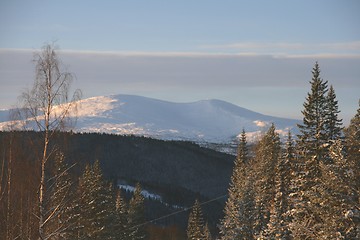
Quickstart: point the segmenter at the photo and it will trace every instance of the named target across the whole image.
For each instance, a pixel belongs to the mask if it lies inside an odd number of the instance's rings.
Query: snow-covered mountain
[[[189,103],[176,103],[138,96],[130,95],[113,95],[109,96],[104,96],[88,98],[80,101],[78,112],[78,117],[75,131],[80,132],[103,132],[105,133],[148,136],[153,138],[166,139],[187,140],[199,142],[226,143],[233,141],[244,127],[250,140],[255,137],[267,128],[271,123],[275,124],[280,134],[286,134],[288,130],[294,128],[298,122],[297,120],[274,117],[265,115],[248,110],[221,100],[206,100]],[[3,116],[1,116],[0,129],[6,130],[6,123]],[[1,115],[6,115],[4,110]]]

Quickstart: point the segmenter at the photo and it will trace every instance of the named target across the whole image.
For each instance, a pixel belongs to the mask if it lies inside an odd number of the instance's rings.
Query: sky
[[[179,102],[187,102],[208,99],[221,99],[252,110],[275,116],[301,119],[302,105],[310,88],[311,70],[317,60],[321,69],[321,77],[334,86],[345,123],[355,114],[360,96],[360,1],[354,0],[256,0],[250,1],[232,0],[142,0],[100,1],[10,0],[0,0],[0,108],[8,108],[16,104],[17,98],[24,89],[31,87],[34,77],[33,53],[39,50],[46,43],[54,42],[59,48],[58,52],[66,71],[71,71],[76,77],[72,87],[81,89],[84,97],[115,94],[132,94]]]

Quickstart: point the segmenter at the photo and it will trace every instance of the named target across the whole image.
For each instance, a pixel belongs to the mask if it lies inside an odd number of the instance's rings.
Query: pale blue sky
[[[35,0],[31,1],[7,0],[2,0],[0,4],[0,31],[1,35],[0,48],[38,48],[44,41],[59,40],[62,49],[91,50],[122,51],[208,51],[214,50],[202,46],[221,45],[227,45],[239,43],[278,44],[302,44],[307,45],[344,43],[358,41],[360,37],[360,2],[356,0],[351,1],[347,0],[271,0],[255,1],[223,0],[161,0],[129,0],[111,1]],[[236,48],[227,50],[236,52]]]
[[[41,47],[43,43],[56,40],[63,52],[62,59],[69,69],[78,76],[75,85],[83,90],[85,97],[121,93],[138,94],[173,101],[190,101],[213,98],[219,98],[263,113],[287,117],[301,117],[302,104],[309,89],[308,82],[311,78],[311,69],[315,61],[319,61],[324,78],[334,85],[337,92],[343,117],[347,121],[355,113],[360,95],[360,1],[354,0],[265,0],[261,1],[217,0],[144,0],[102,1],[0,0],[0,108],[6,108],[12,105],[23,88],[30,85],[33,79],[33,70],[30,53]]]

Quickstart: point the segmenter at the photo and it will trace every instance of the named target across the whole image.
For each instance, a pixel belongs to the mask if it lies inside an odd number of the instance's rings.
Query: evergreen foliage
[[[360,194],[360,99],[359,102],[359,107],[355,116],[351,119],[350,124],[345,130],[345,143],[348,161],[349,165],[352,167],[353,177],[354,178],[352,186],[356,190],[358,197]]]
[[[225,206],[224,213],[225,215],[221,222],[220,231],[221,239],[225,240],[228,239],[248,239],[252,237],[252,222],[253,220],[251,216],[254,209],[253,198],[252,192],[253,188],[250,184],[250,176],[248,164],[249,162],[248,150],[245,131],[243,129],[240,139],[237,156],[235,160],[234,168],[228,192],[228,198]]]
[[[358,239],[360,235],[359,184],[360,109],[356,114],[349,127],[345,131],[345,142],[342,136],[341,119],[338,118],[338,104],[333,86],[328,91],[327,84],[320,77],[320,69],[316,62],[312,72],[311,90],[304,104],[304,115],[303,124],[299,125],[300,133],[295,146],[289,131],[283,154],[282,152],[280,140],[273,124],[256,145],[253,160],[239,161],[242,151],[241,145],[235,164],[229,190],[229,197],[224,210],[225,216],[220,225],[221,239]],[[245,189],[253,182],[255,191],[251,193],[255,204],[251,212],[254,217],[245,222],[251,223],[252,234],[244,237],[243,213]],[[247,178],[238,166],[247,162],[251,162],[251,176]],[[236,186],[242,186],[241,190],[237,190]],[[252,203],[248,199],[247,203]]]
[[[360,197],[360,99],[359,102],[359,106],[355,115],[350,121],[350,125],[345,129],[345,144],[347,156],[347,162],[348,174],[351,181],[347,184],[354,190],[352,191],[354,200],[357,204],[357,208],[352,208],[346,212],[346,216],[351,220],[352,224],[351,225],[355,228],[351,231],[356,233],[355,235],[358,240],[360,237],[360,211],[359,207]]]
[[[45,232],[47,236],[52,239],[68,239],[67,230],[69,229],[71,216],[70,207],[71,200],[72,200],[70,192],[71,191],[72,183],[69,172],[69,168],[65,162],[63,153],[60,152],[56,154],[55,161],[55,168],[52,174],[53,178],[49,180],[50,184],[49,199],[47,206],[47,211],[50,216],[49,221],[46,225]]]
[[[320,70],[317,62],[312,71],[313,77],[311,82],[311,91],[308,95],[304,104],[304,109],[302,112],[304,116],[302,125],[298,125],[301,133],[298,137],[297,145],[299,155],[295,178],[292,183],[294,191],[291,196],[292,206],[291,214],[292,220],[290,228],[295,238],[318,238],[318,234],[322,219],[319,211],[322,185],[321,180],[320,162],[324,162],[328,143],[327,137],[329,136],[326,127],[328,112],[327,107],[328,107],[326,94],[328,90],[326,80],[324,83],[320,76]]]
[[[323,185],[321,189],[321,202],[319,210],[321,211],[321,216],[324,220],[321,230],[319,233],[325,239],[358,239],[360,236],[358,231],[359,229],[359,221],[360,220],[349,216],[353,213],[357,211],[358,200],[356,192],[352,187],[351,184],[354,179],[352,169],[346,158],[343,144],[341,140],[335,140],[330,149],[330,156],[332,160],[332,164],[321,164],[322,176],[322,181]]]
[[[144,198],[141,194],[141,187],[137,183],[133,196],[128,205],[122,195],[119,189],[115,197],[113,185],[107,185],[103,178],[98,160],[92,165],[86,165],[85,169],[79,181],[76,197],[69,209],[70,216],[69,223],[69,228],[66,232],[67,239],[100,239],[129,240],[146,239],[146,235],[143,223],[145,222],[144,217]]]
[[[127,217],[128,221],[128,227],[129,231],[128,235],[129,239],[133,240],[137,240],[146,239],[146,233],[143,225],[145,221],[144,216],[144,198],[140,191],[142,191],[141,187],[139,183],[137,183],[135,187],[135,190],[133,196],[130,201],[128,211]]]
[[[291,201],[292,205],[291,214],[292,220],[289,225],[294,238],[309,239],[348,239],[348,235],[354,235],[355,228],[349,223],[349,219],[345,219],[345,212],[354,210],[354,192],[351,188],[351,181],[348,174],[353,171],[344,153],[341,138],[341,121],[338,117],[339,110],[337,104],[335,92],[332,85],[325,99],[324,95],[327,91],[327,82],[323,82],[319,77],[319,70],[317,62],[313,71],[313,78],[311,84],[311,93],[308,94],[307,102],[304,103],[304,124],[299,126],[301,133],[298,137],[299,160],[292,183]],[[352,226],[350,231],[346,226]]]
[[[212,237],[207,221],[204,228],[204,240],[212,240]]]
[[[288,197],[290,193],[290,188],[292,169],[291,170],[292,151],[292,140],[289,132],[287,143],[286,154],[282,157],[279,160],[275,170],[275,195],[270,208],[270,218],[267,229],[266,234],[269,238],[274,239],[290,239],[290,234],[289,225],[290,221],[289,212],[290,208],[289,201]]]
[[[326,131],[326,125],[328,117],[328,112],[327,108],[328,104],[328,100],[326,94],[328,90],[327,81],[323,81],[320,77],[320,69],[317,61],[312,71],[313,76],[310,82],[311,86],[311,91],[308,95],[304,104],[303,103],[304,109],[302,112],[303,116],[303,124],[298,125],[300,131],[300,135],[298,135],[298,146],[300,153],[302,156],[311,158],[315,157],[314,161],[322,161],[325,153],[326,146],[328,134]]]
[[[331,145],[333,140],[336,140],[340,138],[342,134],[342,119],[339,119],[338,115],[340,112],[338,106],[338,101],[336,100],[336,96],[335,91],[332,85],[331,85],[328,92],[327,99],[327,110],[326,127],[328,136],[327,137],[328,142],[329,140],[329,145]]]
[[[205,239],[204,228],[204,221],[202,212],[200,204],[198,200],[196,199],[189,216],[187,231],[187,239],[190,240],[203,240]]]
[[[93,166],[87,165],[83,174],[79,182],[79,206],[78,233],[79,239],[104,239],[108,238],[110,233],[109,229],[111,229],[110,220],[112,216],[112,205],[111,197],[108,186],[107,187],[103,179],[101,169],[98,161],[96,161]]]
[[[278,134],[275,130],[275,127],[272,123],[272,125],[267,132],[259,142],[256,149],[255,164],[255,168],[254,172],[256,172],[257,176],[255,183],[256,198],[255,201],[256,204],[255,209],[255,215],[254,232],[257,237],[263,237],[266,231],[270,218],[270,205],[275,195],[275,170],[279,160],[281,156],[281,146],[280,139]]]
[[[116,209],[114,222],[113,225],[114,239],[117,240],[125,240],[129,233],[128,230],[129,232],[127,221],[127,205],[125,199],[121,196],[121,192],[119,189],[117,192],[116,198],[115,209]]]

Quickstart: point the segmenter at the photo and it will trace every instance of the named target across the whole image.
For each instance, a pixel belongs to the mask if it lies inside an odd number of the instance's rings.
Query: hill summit
[[[112,95],[110,96],[101,96],[84,99],[80,101],[75,131],[80,132],[99,132],[124,135],[133,135],[144,136],[166,140],[187,140],[196,142],[223,143],[228,143],[233,141],[244,128],[248,135],[250,141],[274,122],[280,134],[284,134],[290,129],[295,128],[297,120],[281,118],[264,115],[221,100],[204,100],[188,103],[176,103],[139,96],[129,95]],[[0,128],[4,129],[6,122],[0,123]]]

